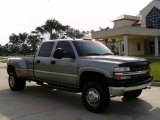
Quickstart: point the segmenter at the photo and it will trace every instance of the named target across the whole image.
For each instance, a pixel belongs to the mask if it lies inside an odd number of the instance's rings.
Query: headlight
[[[120,68],[116,68],[115,67],[114,72],[126,72],[130,71],[130,67],[118,67]]]
[[[119,68],[115,68],[114,71],[114,79],[117,80],[122,80],[131,79],[131,76],[129,75],[121,75],[121,73],[125,72],[129,72],[130,71],[130,67],[117,67]]]

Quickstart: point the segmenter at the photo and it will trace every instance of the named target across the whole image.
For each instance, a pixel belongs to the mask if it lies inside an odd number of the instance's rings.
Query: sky
[[[55,19],[59,21],[63,24],[65,25],[69,25],[74,28],[76,29],[88,31],[86,30],[98,30],[100,26],[101,27],[103,28],[108,27],[112,28],[113,24],[112,20],[123,14],[132,15],[138,15],[140,10],[141,10],[148,4],[153,0],[0,0],[0,44],[3,45],[9,42],[9,36],[13,33],[17,34],[25,32],[29,33],[37,27],[43,25],[47,19]]]

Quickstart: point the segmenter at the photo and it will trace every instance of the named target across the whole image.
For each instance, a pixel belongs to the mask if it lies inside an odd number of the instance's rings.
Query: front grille
[[[130,67],[131,72],[138,71],[140,71],[150,69],[150,68],[148,64],[142,65],[143,64],[139,65],[131,66]]]
[[[146,64],[143,63],[139,64],[135,64],[128,66],[130,67],[130,71],[133,72],[146,70],[150,69],[149,64]],[[144,73],[140,74],[132,75],[131,80],[137,82],[144,81],[149,78],[151,77],[149,70],[147,73],[143,74]]]
[[[151,73],[145,73],[147,74],[142,74],[134,75],[132,76],[132,80],[139,81],[141,81],[146,80],[146,79],[151,77],[150,74]]]

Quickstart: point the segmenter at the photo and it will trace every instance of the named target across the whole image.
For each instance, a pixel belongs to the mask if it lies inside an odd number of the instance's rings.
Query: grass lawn
[[[7,61],[7,57],[0,56],[0,63],[6,63]]]
[[[154,82],[155,81],[159,81],[160,83],[160,60],[149,60],[151,61],[151,65],[150,66],[152,71],[153,77]]]

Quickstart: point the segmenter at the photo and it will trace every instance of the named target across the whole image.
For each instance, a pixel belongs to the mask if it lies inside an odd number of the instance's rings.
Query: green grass
[[[153,76],[153,80],[157,82],[160,82],[160,60],[149,60],[151,61],[151,65],[150,65],[152,72]]]
[[[0,56],[0,63],[6,63],[7,61],[7,57]]]

